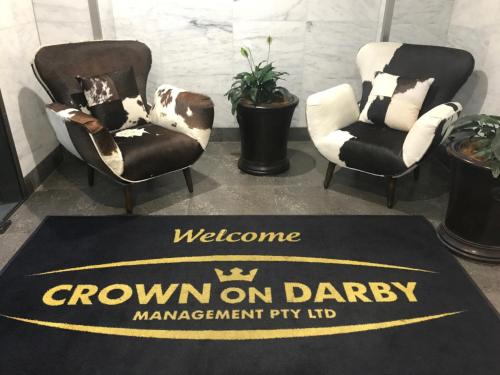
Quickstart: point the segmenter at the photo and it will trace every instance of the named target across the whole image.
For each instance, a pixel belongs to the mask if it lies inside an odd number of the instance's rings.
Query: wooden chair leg
[[[420,166],[417,166],[414,170],[413,173],[414,179],[416,182],[419,178],[420,174]]]
[[[94,184],[94,168],[93,168],[89,165],[87,165],[87,172],[88,184],[89,186],[93,186]]]
[[[193,193],[193,186],[191,174],[190,169],[189,167],[182,170],[187,186],[190,193]]]
[[[324,189],[326,189],[328,188],[330,183],[336,166],[334,163],[330,162],[329,162],[327,170],[324,181]]]
[[[128,184],[124,186],[124,199],[125,207],[127,214],[132,214],[133,210],[133,199],[132,184]]]
[[[396,187],[396,183],[397,179],[393,177],[389,176],[386,177],[387,183],[387,206],[388,208],[392,208],[394,204],[395,198]]]

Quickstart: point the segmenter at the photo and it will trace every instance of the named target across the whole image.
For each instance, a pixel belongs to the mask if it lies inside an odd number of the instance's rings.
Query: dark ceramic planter
[[[445,220],[438,228],[438,234],[442,241],[454,252],[473,259],[492,262],[500,262],[500,179],[493,178],[490,169],[479,162],[469,159],[459,151],[463,140],[458,140],[448,146],[448,153],[451,157],[452,175],[452,181],[448,207]]]
[[[240,102],[237,108],[237,120],[239,125],[241,140],[241,155],[237,166],[244,172],[255,175],[268,175],[281,173],[289,169],[289,161],[287,157],[287,145],[289,130],[294,111],[299,101],[296,96],[292,96],[291,101],[284,103],[275,103],[268,105],[256,106],[249,103]]]

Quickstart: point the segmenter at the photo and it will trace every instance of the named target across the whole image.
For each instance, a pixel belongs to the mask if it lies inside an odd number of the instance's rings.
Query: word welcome
[[[250,304],[261,303],[272,304],[276,294],[280,295],[288,303],[302,303],[309,302],[320,303],[334,301],[339,303],[352,302],[394,302],[401,298],[411,302],[416,302],[415,290],[417,283],[412,281],[406,283],[396,282],[369,282],[365,283],[353,282],[343,282],[336,286],[330,282],[321,282],[314,286],[296,282],[284,282],[278,293],[273,293],[273,287],[263,287],[259,288],[251,286],[246,288],[234,287],[225,288],[218,292],[213,292],[212,283],[204,283],[201,287],[197,287],[190,283],[154,284],[147,288],[145,284],[113,284],[102,287],[92,284],[63,284],[52,287],[43,294],[43,303],[49,306],[60,306],[91,305],[98,303],[105,305],[119,305],[132,300],[141,305],[153,304],[162,305],[169,303],[184,305],[191,303],[208,304],[215,298],[224,303],[229,304],[246,303]]]
[[[229,243],[242,242],[299,242],[301,234],[300,232],[292,232],[288,233],[282,232],[237,232],[239,231],[231,232],[224,228],[217,232],[208,232],[203,228],[195,232],[192,228],[183,233],[181,229],[175,229],[174,234],[173,242],[176,243],[183,241],[190,243],[197,241],[204,243],[215,242],[227,242]]]

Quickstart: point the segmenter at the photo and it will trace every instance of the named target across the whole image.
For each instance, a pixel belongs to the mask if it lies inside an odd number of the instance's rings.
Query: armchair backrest
[[[379,71],[410,78],[435,78],[423,104],[420,114],[421,115],[436,106],[450,101],[472,73],[474,66],[474,58],[469,52],[458,49],[436,46],[406,44],[391,42],[377,42],[364,45],[359,51],[357,57],[357,63],[362,79],[362,96],[359,107],[364,107],[372,87],[372,83],[375,73]]]
[[[33,69],[41,83],[45,88],[52,100],[66,105],[77,106],[73,99],[83,92],[76,78],[77,75],[84,76],[93,76],[120,70],[127,69],[132,65],[141,97],[146,98],[146,84],[152,61],[150,49],[143,43],[136,41],[92,41],[85,42],[43,46],[36,53],[33,63]]]

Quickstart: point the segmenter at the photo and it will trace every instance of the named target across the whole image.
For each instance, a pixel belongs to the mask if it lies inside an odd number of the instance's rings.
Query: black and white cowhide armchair
[[[200,157],[208,143],[214,116],[213,103],[209,97],[179,89],[168,85],[162,85],[157,89],[152,106],[146,104],[146,84],[152,61],[150,49],[143,43],[135,41],[95,41],[78,43],[44,46],[37,52],[32,65],[35,74],[54,102],[46,106],[49,119],[60,143],[71,153],[87,163],[89,184],[93,185],[94,169],[105,174],[124,186],[126,211],[131,214],[133,207],[131,186],[135,183],[149,180],[169,172],[182,170],[189,190],[193,190],[189,167]],[[82,88],[88,85],[88,91]]]
[[[431,149],[442,141],[443,130],[458,118],[462,108],[458,102],[450,102],[456,93],[469,77],[474,68],[474,60],[471,54],[462,50],[442,47],[405,44],[390,42],[380,42],[364,45],[358,53],[357,63],[362,79],[362,96],[359,104],[350,85],[344,84],[308,96],[306,111],[309,133],[319,152],[330,161],[324,183],[325,190],[328,187],[336,165],[387,178],[387,207],[393,207],[396,179],[413,170],[415,178],[418,178],[418,167],[420,162]],[[420,107],[399,109],[394,100],[398,93],[404,93],[412,98],[418,96],[416,92],[426,85]],[[389,88],[383,86],[370,95],[376,78],[384,74],[389,77]],[[414,110],[414,119],[409,126],[404,125],[405,119],[399,121],[398,116],[403,116],[404,109]],[[365,121],[369,117],[382,119],[378,123],[374,121]],[[384,97],[386,90],[393,99]],[[394,126],[388,126],[389,120]]]

